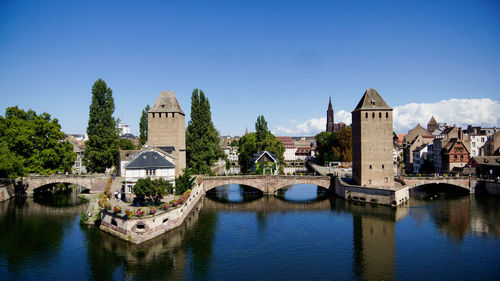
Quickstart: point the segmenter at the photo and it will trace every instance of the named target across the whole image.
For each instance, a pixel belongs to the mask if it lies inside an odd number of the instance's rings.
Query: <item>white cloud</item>
[[[464,128],[468,125],[480,125],[486,127],[500,126],[500,105],[498,101],[494,101],[490,99],[484,98],[482,99],[455,99],[443,100],[436,103],[412,103],[395,107],[393,115],[394,125],[394,131],[407,133],[406,132],[414,127],[419,123],[425,128],[432,115],[439,122],[444,122],[450,125],[455,124]]]
[[[276,130],[272,132],[278,135],[303,136],[308,136],[315,135],[321,131],[325,131],[326,125],[326,116],[321,118],[313,118],[301,123],[297,124],[294,128],[290,128],[283,126],[278,126]],[[339,110],[339,111],[335,113],[334,119],[336,123],[343,122],[347,124],[351,124],[351,113],[343,110]]]
[[[486,127],[500,127],[500,103],[486,98],[481,99],[455,99],[443,100],[436,103],[412,103],[394,107],[393,119],[394,121],[394,131],[407,133],[406,132],[414,127],[419,123],[425,127],[432,115],[439,122],[445,122],[451,125],[455,124],[464,128],[468,125],[480,125]],[[298,124],[294,127],[278,126],[275,131],[277,135],[303,136],[308,135],[314,135],[325,130],[326,124],[326,116],[319,118],[312,118],[304,122]],[[340,110],[335,113],[335,123],[342,122],[347,124],[351,124],[351,113],[344,110]]]

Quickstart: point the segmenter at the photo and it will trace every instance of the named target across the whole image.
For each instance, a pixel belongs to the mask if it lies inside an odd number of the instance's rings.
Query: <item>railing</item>
[[[290,175],[243,175],[241,176],[211,176],[203,177],[202,176],[203,180],[217,180],[238,179],[264,179],[268,178],[285,179],[310,179],[314,180],[321,179],[329,180],[331,178],[327,176],[312,176],[308,175],[304,176]]]

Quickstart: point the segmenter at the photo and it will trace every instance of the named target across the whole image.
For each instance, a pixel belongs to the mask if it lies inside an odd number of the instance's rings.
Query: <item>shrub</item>
[[[120,213],[121,211],[121,207],[119,205],[115,205],[113,209],[115,213]]]
[[[149,214],[154,215],[156,214],[157,210],[155,207],[150,207],[149,212]]]
[[[171,206],[169,203],[165,203],[162,205],[162,209],[164,210],[168,210]]]
[[[130,209],[127,209],[125,212],[125,213],[128,218],[132,218],[130,217],[134,216],[134,211]]]
[[[172,201],[173,206],[176,206],[174,207],[178,206],[179,202],[177,200],[173,200],[175,201]]]
[[[88,222],[89,218],[86,212],[82,212],[80,216],[79,222],[81,223],[79,224],[83,224]]]

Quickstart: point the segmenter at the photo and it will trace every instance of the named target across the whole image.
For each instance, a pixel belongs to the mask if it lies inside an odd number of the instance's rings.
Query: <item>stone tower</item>
[[[438,125],[438,124],[435,118],[434,117],[433,115],[431,118],[431,119],[427,125],[427,130],[431,133],[432,133],[437,129]]]
[[[180,106],[173,91],[162,91],[155,103],[148,112],[148,145],[158,147],[171,147],[165,150],[172,151],[172,156],[174,157],[175,171],[176,176],[183,174],[182,170],[186,168],[186,155],[185,132],[185,115]]]
[[[331,101],[331,97],[330,96],[329,103],[327,113],[327,117],[326,132],[333,132],[334,130],[334,114]]]
[[[352,113],[352,140],[353,170],[353,179],[358,185],[362,186],[384,188],[394,188],[393,153],[393,123],[392,108],[388,106],[375,89],[367,89],[357,106]]]

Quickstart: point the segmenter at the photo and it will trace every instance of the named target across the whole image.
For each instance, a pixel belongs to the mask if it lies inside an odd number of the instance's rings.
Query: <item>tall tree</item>
[[[148,112],[150,108],[150,106],[148,105],[143,109],[139,124],[140,131],[139,142],[141,146],[145,144],[146,144],[148,136]]]
[[[341,129],[338,133],[337,138],[335,139],[333,148],[332,148],[334,156],[340,160],[340,161],[347,162],[352,162],[352,128],[348,127]]]
[[[89,118],[87,130],[88,140],[86,143],[84,154],[87,168],[93,172],[104,172],[108,168],[112,167],[116,154],[118,151],[117,145],[118,135],[118,131],[116,127],[116,120],[112,117],[115,107],[111,89],[107,87],[106,83],[102,79],[98,79],[94,84],[92,88],[92,100],[89,111]]]
[[[239,141],[239,145],[238,152],[239,156],[238,160],[240,165],[240,168],[243,173],[249,173],[252,164],[253,155],[261,151],[265,150],[271,153],[275,154],[280,164],[284,164],[284,153],[285,149],[283,144],[268,130],[267,123],[263,115],[257,117],[257,120],[255,124],[256,132],[244,135]]]
[[[191,115],[191,120],[189,121],[186,133],[186,142],[187,166],[191,169],[194,174],[211,174],[211,166],[220,158],[224,156],[219,144],[219,135],[213,124],[211,117],[210,104],[203,91],[196,89],[192,92]]]
[[[46,113],[38,115],[32,110],[25,111],[16,107],[7,108],[5,118],[0,117],[0,155],[0,172],[1,176],[14,177],[23,175],[26,172],[31,173],[48,174],[58,172],[70,172],[73,164],[77,155],[73,152],[73,147],[68,141],[64,141],[65,135],[62,131],[57,119],[51,119],[50,115]]]

